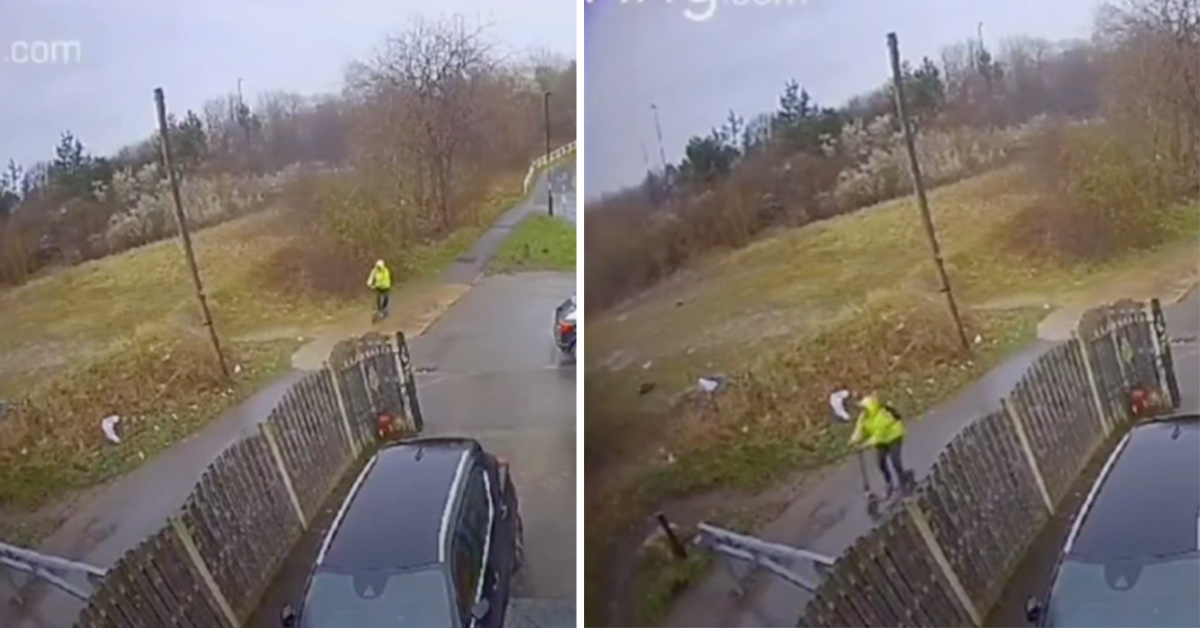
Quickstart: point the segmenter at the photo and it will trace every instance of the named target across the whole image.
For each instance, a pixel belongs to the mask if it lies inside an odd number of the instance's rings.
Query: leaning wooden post
[[[169,182],[174,206],[174,212],[185,255],[193,281],[196,295],[200,306],[204,326],[208,329],[211,342],[220,368],[224,376],[228,378],[230,374],[210,312],[187,225],[186,215],[183,211],[178,181],[172,160],[169,127],[166,114],[164,93],[162,88],[156,88],[154,92],[156,103],[163,165]]]

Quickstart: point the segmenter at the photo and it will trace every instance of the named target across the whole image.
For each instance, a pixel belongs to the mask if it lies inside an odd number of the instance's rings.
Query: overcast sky
[[[1053,39],[1089,37],[1098,0],[728,0],[715,6],[703,0],[595,0],[585,8],[585,199],[639,182],[647,170],[640,145],[644,142],[652,165],[658,167],[659,153],[650,103],[658,104],[667,162],[680,160],[686,140],[722,124],[730,108],[746,118],[775,108],[785,81],[794,78],[823,106],[837,106],[855,95],[880,85],[889,75],[886,32],[897,31],[903,58],[917,59],[926,54],[940,62],[940,48],[976,35],[978,22],[982,22],[985,42],[994,49],[1002,38],[1019,34]],[[685,12],[702,19],[712,6],[711,16],[699,22],[688,18]]]
[[[163,86],[170,110],[199,109],[205,100],[235,91],[239,77],[248,103],[255,103],[255,94],[280,88],[305,94],[338,91],[346,64],[367,59],[389,34],[405,27],[416,14],[432,18],[457,14],[494,25],[489,36],[512,55],[523,55],[534,49],[547,49],[574,58],[576,47],[576,9],[572,0],[207,0],[0,0],[0,163],[11,157],[25,164],[52,157],[59,134],[69,127],[93,153],[106,154],[147,136],[155,125],[152,88]],[[18,63],[47,42],[78,42],[78,59],[56,64]],[[59,47],[59,56],[72,57],[67,48]]]

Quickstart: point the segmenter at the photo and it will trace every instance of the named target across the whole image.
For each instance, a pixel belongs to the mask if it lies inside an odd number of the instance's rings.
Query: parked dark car
[[[577,330],[577,310],[576,297],[574,294],[556,307],[554,319],[554,338],[558,349],[573,359],[575,355],[575,350]]]
[[[285,607],[280,616],[285,627],[314,628],[499,628],[504,625],[513,573],[519,568],[523,552],[523,533],[516,492],[504,463],[488,453],[475,441],[463,438],[427,438],[402,441],[383,448],[369,461],[353,485],[327,533],[308,579],[300,608]]]
[[[1109,457],[1076,516],[1059,557],[1050,586],[1041,599],[1031,598],[1026,605],[1027,620],[1040,626],[1075,627],[1121,627],[1200,626],[1200,419],[1200,415],[1179,415],[1135,425]]]

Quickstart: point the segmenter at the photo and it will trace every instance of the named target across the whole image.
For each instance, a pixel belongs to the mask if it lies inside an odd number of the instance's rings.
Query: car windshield
[[[1093,563],[1070,560],[1063,563],[1052,591],[1047,621],[1048,626],[1105,628],[1136,626],[1145,628],[1183,626],[1193,627],[1200,626],[1200,607],[1195,593],[1200,589],[1200,555],[1192,554],[1185,557],[1152,561],[1138,560],[1103,563]]]
[[[428,567],[416,570],[398,571],[343,572],[334,570],[321,570],[314,574],[302,611],[302,628],[391,628],[408,627],[449,628],[453,625],[452,610],[448,580],[440,567]]]

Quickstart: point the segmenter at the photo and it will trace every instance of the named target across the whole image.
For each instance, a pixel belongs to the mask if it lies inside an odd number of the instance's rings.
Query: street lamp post
[[[553,198],[553,194],[549,170],[551,150],[550,117],[549,103],[551,94],[550,90],[544,93],[544,115],[545,137],[545,156],[547,171],[546,184],[547,182],[547,191],[548,213],[550,216],[554,216]]]

